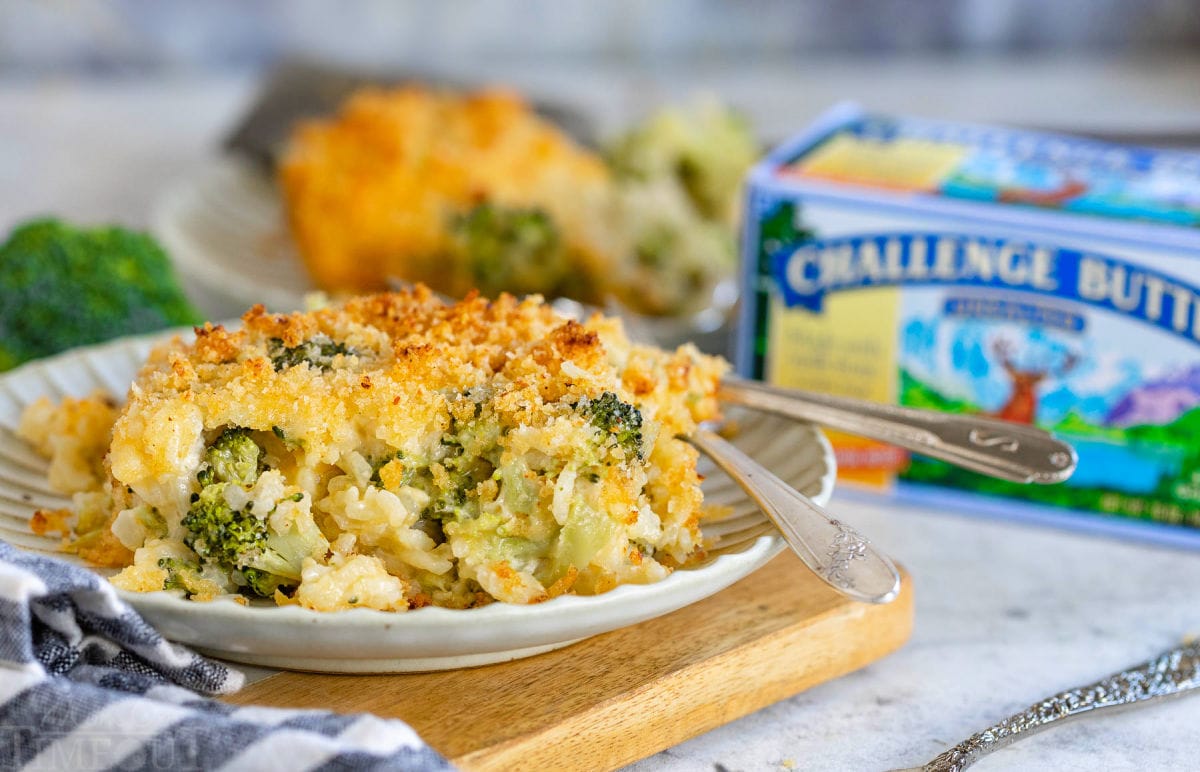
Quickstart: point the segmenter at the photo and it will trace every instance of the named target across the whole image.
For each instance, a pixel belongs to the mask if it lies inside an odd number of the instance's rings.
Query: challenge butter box
[[[1002,482],[854,437],[833,436],[842,478],[915,499],[944,502],[963,509],[1200,546],[1200,154],[1155,151],[1009,129],[891,117],[840,105],[765,159],[749,176],[744,250],[743,304],[737,349],[739,373],[777,384],[922,408],[998,417],[1048,428],[1077,447],[1080,466],[1069,482],[1053,486],[1025,486]]]

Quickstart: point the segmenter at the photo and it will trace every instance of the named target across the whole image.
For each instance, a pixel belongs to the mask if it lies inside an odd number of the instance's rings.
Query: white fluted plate
[[[736,484],[702,457],[706,503],[727,506],[732,514],[702,526],[711,543],[707,563],[676,571],[658,583],[624,586],[596,596],[563,596],[537,605],[494,604],[466,611],[429,607],[400,614],[363,609],[321,613],[293,606],[280,607],[264,602],[245,606],[228,598],[200,604],[167,592],[121,594],[167,637],[223,659],[270,667],[327,672],[413,672],[467,667],[511,660],[558,648],[588,637],[658,617],[709,596],[754,572],[785,547],[781,538]],[[68,501],[48,488],[45,479],[46,463],[13,434],[23,408],[39,397],[83,396],[99,388],[123,397],[157,335],[79,349],[0,375],[0,537],[17,546],[81,563],[77,557],[56,552],[58,538],[33,535],[27,523],[35,509],[67,507]],[[737,415],[738,433],[733,442],[817,503],[826,504],[834,487],[835,461],[824,436],[812,426],[747,412]]]

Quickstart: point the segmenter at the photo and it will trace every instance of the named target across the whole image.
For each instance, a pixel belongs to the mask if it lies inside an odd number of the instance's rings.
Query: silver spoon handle
[[[1128,708],[1183,694],[1200,687],[1200,643],[1193,642],[1165,652],[1146,662],[1093,683],[1056,694],[986,729],[938,756],[920,769],[924,772],[960,772],[988,753],[1008,745],[1021,738],[1068,720],[1097,712]]]
[[[690,441],[739,484],[776,526],[787,543],[814,573],[832,587],[850,598],[871,603],[886,603],[895,598],[900,589],[900,577],[891,560],[873,548],[867,540],[849,526],[831,517],[823,509],[731,444],[712,432],[700,428]]]
[[[852,434],[878,440],[992,476],[1017,482],[1054,483],[1067,479],[1076,467],[1076,454],[1070,445],[1035,427],[971,415],[960,415],[902,407],[777,387],[753,381],[730,377],[722,380],[717,396],[724,402],[807,421]]]

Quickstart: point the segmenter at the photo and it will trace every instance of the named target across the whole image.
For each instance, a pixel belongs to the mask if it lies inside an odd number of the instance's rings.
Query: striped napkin
[[[232,706],[205,697],[236,692],[243,684],[243,674],[166,641],[117,595],[109,583],[89,571],[48,557],[24,553],[0,540],[0,769],[341,770],[452,770],[451,766],[402,722],[364,715]]]

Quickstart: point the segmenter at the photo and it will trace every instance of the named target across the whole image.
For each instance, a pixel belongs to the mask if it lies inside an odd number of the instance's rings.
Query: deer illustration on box
[[[1012,384],[1011,393],[1004,405],[997,411],[989,414],[999,419],[1026,424],[1034,424],[1037,416],[1038,397],[1037,388],[1048,378],[1058,379],[1067,376],[1079,363],[1079,356],[1073,352],[1067,353],[1057,365],[1032,368],[1019,367],[1014,358],[1013,344],[1005,339],[998,339],[993,345],[993,352]]]

